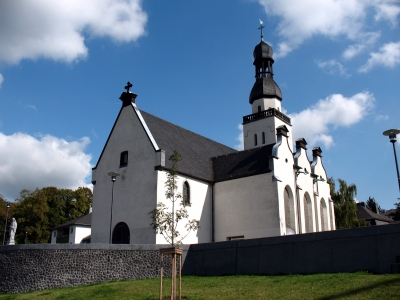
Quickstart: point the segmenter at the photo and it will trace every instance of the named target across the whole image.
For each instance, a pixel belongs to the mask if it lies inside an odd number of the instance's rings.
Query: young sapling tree
[[[167,205],[161,202],[158,203],[156,208],[150,212],[152,222],[151,225],[155,232],[162,235],[169,244],[173,247],[178,247],[191,231],[196,231],[199,227],[199,221],[194,219],[189,220],[189,215],[186,206],[188,203],[188,199],[186,199],[177,191],[178,187],[177,183],[178,179],[178,163],[182,160],[182,156],[175,149],[169,159],[173,163],[167,174],[167,178],[165,185],[166,190],[165,193],[166,199],[170,201],[172,205],[171,211],[169,211]],[[186,233],[182,234],[178,231],[178,225],[182,220],[187,220],[187,222],[184,226]],[[176,205],[179,208],[175,211]]]

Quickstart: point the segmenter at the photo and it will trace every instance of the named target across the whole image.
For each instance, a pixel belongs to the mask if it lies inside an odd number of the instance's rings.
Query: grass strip
[[[376,275],[365,272],[355,273],[318,274],[310,275],[260,276],[226,276],[210,277],[184,276],[182,280],[183,296],[190,300],[205,299],[333,299],[400,299],[400,274],[382,275]],[[74,299],[78,300],[99,299],[144,299],[148,300],[158,299],[159,279],[143,279],[102,283],[77,287],[61,288],[17,294],[0,294],[0,300],[11,299]],[[170,290],[170,278],[164,278],[164,297],[168,297]]]

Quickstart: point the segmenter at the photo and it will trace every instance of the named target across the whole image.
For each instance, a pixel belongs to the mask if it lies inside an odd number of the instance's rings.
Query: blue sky
[[[274,48],[274,78],[283,93],[282,107],[292,119],[294,139],[305,137],[310,151],[315,145],[323,149],[323,161],[328,175],[357,185],[359,202],[374,196],[382,208],[391,209],[399,196],[392,145],[382,132],[391,128],[400,128],[399,114],[400,76],[400,0],[335,0],[274,1],[270,0],[168,1],[67,0],[43,1],[14,0],[0,2],[0,162],[0,193],[13,202],[21,190],[53,185],[59,187],[74,188],[91,183],[91,167],[95,165],[121,106],[119,97],[128,79],[133,85],[132,91],[138,94],[137,105],[143,110],[231,147],[240,147],[240,125],[243,116],[252,113],[248,98],[255,79],[252,54],[254,46],[260,42],[259,19],[264,21],[264,40]]]

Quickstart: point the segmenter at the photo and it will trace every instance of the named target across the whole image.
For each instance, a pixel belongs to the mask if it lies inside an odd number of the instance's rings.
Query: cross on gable
[[[129,91],[132,86],[132,84],[128,81],[126,86],[124,87],[127,91],[127,93],[131,92]]]

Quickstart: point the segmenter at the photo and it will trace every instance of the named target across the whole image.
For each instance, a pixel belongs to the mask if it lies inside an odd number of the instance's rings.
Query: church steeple
[[[249,99],[251,105],[255,100],[263,98],[274,98],[282,100],[282,94],[280,89],[273,79],[273,65],[274,61],[272,57],[273,53],[272,48],[268,44],[264,42],[262,33],[262,29],[264,28],[262,21],[260,19],[261,40],[259,44],[254,48],[253,54],[254,60],[253,64],[255,67],[255,76],[256,80],[251,91]]]
[[[285,126],[287,133],[285,136],[290,146],[292,144],[291,129],[291,123],[290,118],[283,113],[281,105],[282,94],[280,89],[273,79],[273,50],[263,39],[262,29],[265,27],[260,19],[261,41],[255,48],[253,53],[254,59],[253,65],[255,66],[255,82],[250,94],[249,101],[252,107],[252,114],[243,117],[244,148],[245,150],[270,144],[277,142],[277,134],[276,130],[281,126]]]

